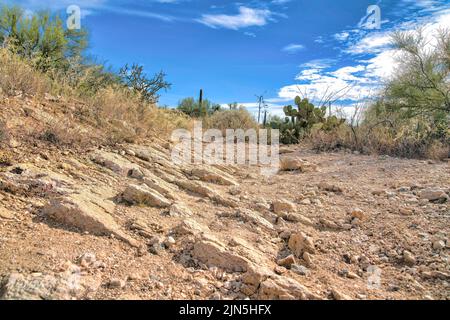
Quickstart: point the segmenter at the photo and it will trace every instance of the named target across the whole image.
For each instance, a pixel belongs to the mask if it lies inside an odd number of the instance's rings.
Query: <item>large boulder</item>
[[[133,246],[137,246],[136,241],[126,235],[111,215],[114,212],[115,206],[113,202],[108,200],[102,200],[93,197],[87,193],[80,193],[53,200],[41,210],[47,217],[68,227],[75,227],[82,231],[86,231],[95,235],[104,235],[108,236],[113,235]]]
[[[250,264],[249,260],[227,249],[226,246],[218,241],[215,241],[211,239],[202,239],[194,244],[194,247],[192,253],[193,258],[194,258],[210,267],[216,267],[220,268],[229,272],[244,272],[248,270]]]
[[[63,300],[80,299],[90,292],[94,292],[99,288],[101,281],[97,278],[90,276],[86,276],[81,274],[79,269],[75,268],[61,273],[53,274],[44,274],[38,273],[30,274],[14,273],[7,275],[0,285],[0,300]]]

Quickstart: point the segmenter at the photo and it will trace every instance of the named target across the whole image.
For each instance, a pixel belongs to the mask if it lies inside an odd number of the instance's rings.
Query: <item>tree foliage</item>
[[[393,111],[400,112],[406,117],[411,118],[420,115],[431,118],[441,118],[443,113],[450,114],[450,32],[442,30],[434,35],[431,41],[425,36],[423,31],[419,29],[414,32],[397,32],[393,34],[392,38],[394,46],[400,51],[397,71],[395,77],[387,84],[384,100],[388,110]]]
[[[22,57],[32,61],[35,67],[42,71],[47,71],[51,69],[59,69],[68,67],[70,59],[74,59],[81,56],[87,45],[87,33],[85,29],[77,30],[68,30],[64,28],[63,22],[58,16],[52,15],[48,12],[42,12],[31,14],[26,14],[22,8],[16,6],[10,7],[6,6],[0,7],[0,43],[7,46],[17,54]]]

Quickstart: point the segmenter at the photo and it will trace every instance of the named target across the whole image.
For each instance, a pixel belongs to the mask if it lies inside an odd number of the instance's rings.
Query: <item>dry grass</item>
[[[42,101],[46,93],[53,95],[63,94],[61,103],[45,101],[45,105],[49,105],[55,118],[45,125],[30,131],[30,137],[53,144],[69,146],[86,146],[96,143],[108,144],[112,145],[125,142],[134,142],[156,136],[164,139],[168,137],[175,128],[190,128],[192,119],[176,111],[159,109],[157,106],[143,103],[141,99],[125,87],[118,85],[110,85],[94,93],[70,87],[67,82],[59,75],[56,80],[52,80],[46,75],[38,72],[24,61],[6,49],[0,49],[0,92],[8,96],[24,95],[37,97],[36,101]]]
[[[434,139],[421,136],[415,135],[405,127],[393,129],[390,127],[382,126],[375,128],[364,126],[356,128],[352,131],[350,127],[345,125],[337,130],[330,132],[317,131],[312,133],[309,141],[315,150],[322,151],[328,151],[342,149],[347,149],[359,151],[365,154],[372,154],[387,155],[406,158],[413,158],[444,159],[449,157],[450,153],[450,144]]]
[[[29,95],[41,95],[50,89],[50,80],[46,77],[40,74],[18,57],[10,53],[5,49],[0,49],[0,88],[5,94],[10,95],[26,94]]]

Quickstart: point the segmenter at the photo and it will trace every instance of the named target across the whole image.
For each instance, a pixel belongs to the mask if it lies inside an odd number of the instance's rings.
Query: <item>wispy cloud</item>
[[[288,45],[283,48],[282,47],[282,51],[287,53],[290,54],[294,54],[305,49],[305,46],[301,44],[297,44],[293,43]]]
[[[199,19],[196,20],[203,24],[212,28],[224,28],[228,29],[237,30],[243,28],[251,27],[256,26],[263,26],[267,24],[269,20],[272,15],[271,11],[267,9],[258,9],[241,6],[239,9],[239,13],[234,15],[220,14],[205,14]]]

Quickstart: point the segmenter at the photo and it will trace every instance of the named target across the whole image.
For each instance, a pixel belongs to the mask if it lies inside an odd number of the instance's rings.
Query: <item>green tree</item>
[[[15,6],[11,7],[5,5],[0,8],[0,43],[7,46],[17,54],[33,62],[34,66],[40,70],[45,71],[52,69],[59,69],[68,68],[69,63],[69,59],[80,57],[87,46],[87,34],[86,30],[66,30],[61,19],[57,16],[52,15],[48,12],[41,12],[30,15],[25,13],[20,7]]]
[[[441,118],[443,113],[450,115],[450,32],[442,30],[434,35],[436,45],[430,45],[429,40],[424,36],[423,31],[419,29],[414,32],[397,32],[392,35],[392,41],[395,48],[399,50],[398,65],[397,71],[392,80],[387,84],[384,98],[387,108],[393,111],[400,112],[406,117],[411,118],[421,115],[431,118]]]

